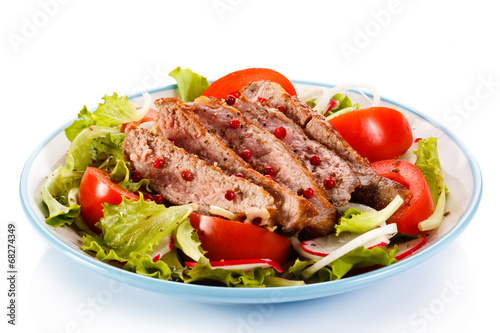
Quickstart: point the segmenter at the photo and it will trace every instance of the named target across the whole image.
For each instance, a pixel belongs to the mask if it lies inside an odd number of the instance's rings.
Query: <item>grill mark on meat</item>
[[[252,102],[243,96],[235,101],[233,107],[240,111],[248,119],[258,124],[271,133],[278,127],[285,127],[287,135],[281,141],[296,154],[299,160],[301,160],[313,176],[318,184],[323,188],[334,205],[338,207],[343,206],[349,202],[351,194],[360,183],[357,177],[353,172],[347,163],[336,154],[318,142],[309,138],[304,132],[300,126],[287,117],[280,111],[270,106],[264,105],[260,103]],[[328,189],[324,187],[323,182],[328,177],[335,179],[335,187]],[[313,155],[319,156],[320,161],[317,165],[313,165],[310,160]]]
[[[295,194],[287,188],[267,178],[250,167],[246,162],[230,149],[215,135],[207,131],[205,124],[194,114],[193,107],[184,104],[176,98],[163,98],[155,101],[158,111],[158,115],[156,119],[157,126],[155,130],[165,137],[174,139],[176,146],[183,148],[190,153],[196,155],[210,165],[217,164],[223,172],[229,175],[240,173],[247,179],[262,187],[274,197],[277,208],[276,214],[270,218],[274,223],[281,226],[283,231],[290,233],[296,233],[309,223],[313,216],[319,215],[317,211],[311,203],[306,199]]]
[[[272,214],[276,209],[273,198],[260,187],[242,178],[227,176],[218,168],[207,164],[195,156],[187,153],[184,149],[174,146],[170,140],[138,126],[133,122],[125,128],[125,136],[122,148],[124,155],[134,170],[138,170],[143,177],[150,180],[149,186],[173,204],[181,205],[191,203],[196,203],[200,204],[199,213],[209,214],[210,205],[218,206],[236,214],[243,214],[251,208],[265,208]],[[232,190],[235,194],[234,200],[226,200],[225,195],[227,190]],[[184,180],[181,174],[184,171],[189,171],[192,178],[191,182]],[[154,163],[158,158],[162,158],[164,162],[163,168],[155,168]]]
[[[361,183],[352,194],[352,200],[358,202],[368,205],[378,210],[382,209],[389,204],[396,195],[398,195],[407,200],[411,194],[405,187],[398,183],[384,177],[379,176],[370,166],[368,160],[364,158],[348,144],[338,132],[326,121],[324,117],[312,109],[305,103],[295,96],[292,96],[286,93],[279,84],[267,81],[261,81],[257,82],[253,82],[242,89],[241,94],[253,102],[257,102],[259,97],[265,99],[267,104],[273,107],[283,106],[285,115],[299,125],[310,138],[319,142],[336,153],[340,157],[347,162]]]
[[[188,104],[194,106],[197,116],[209,127],[209,131],[213,133],[237,154],[241,156],[242,151],[247,150],[251,151],[251,156],[246,162],[259,172],[264,172],[266,165],[271,167],[275,170],[272,179],[293,191],[301,195],[304,189],[311,188],[315,194],[309,200],[320,214],[313,218],[312,222],[305,227],[306,232],[312,236],[317,236],[326,234],[333,230],[336,219],[336,210],[328,200],[325,192],[316,183],[308,170],[285,145],[272,134],[247,119],[237,110],[216,99],[203,96]],[[229,126],[230,119],[237,119],[241,122],[239,128],[233,128]]]

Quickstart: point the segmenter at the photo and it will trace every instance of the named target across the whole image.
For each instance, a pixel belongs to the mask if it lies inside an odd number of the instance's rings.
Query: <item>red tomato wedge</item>
[[[233,95],[250,82],[253,82],[263,80],[272,81],[280,84],[287,93],[291,95],[297,95],[293,85],[285,76],[274,70],[265,68],[249,68],[230,73],[222,77],[210,84],[208,88],[203,92],[202,96],[211,96],[220,99],[224,99],[229,95]]]
[[[78,201],[81,206],[81,215],[89,227],[96,232],[102,232],[95,224],[103,217],[103,203],[107,203],[117,205],[121,203],[123,195],[128,199],[139,200],[139,196],[124,189],[110,180],[110,174],[103,170],[92,167],[87,167],[81,181],[79,189]]]
[[[211,261],[231,260],[254,259],[270,259],[276,262],[280,265],[284,265],[288,260],[291,243],[289,239],[261,227],[234,221],[204,215],[194,214],[190,215],[191,224],[197,231],[203,249],[208,252],[204,255]]]
[[[146,114],[140,121],[140,123],[142,123],[150,121],[154,121],[158,113],[156,109],[150,108],[148,112]]]
[[[144,117],[140,120],[139,119],[139,124],[146,122],[153,121],[155,120],[158,112],[156,109],[150,108],[149,110]],[[123,133],[126,127],[129,123],[125,123],[121,125],[121,130]],[[138,107],[137,109],[139,109]]]
[[[371,162],[395,158],[400,156],[406,152],[413,143],[413,136],[410,124],[405,116],[400,112],[394,109],[385,107],[374,107],[352,111],[338,116],[328,121],[356,151]]]
[[[418,223],[428,218],[433,212],[433,200],[427,183],[424,177],[418,168],[409,162],[402,160],[392,159],[370,163],[371,167],[379,174],[385,177],[400,183],[412,192],[412,194],[407,204],[405,204],[391,216],[387,223],[396,223],[398,227],[398,231],[404,234],[414,235],[418,235],[422,233],[418,228]]]

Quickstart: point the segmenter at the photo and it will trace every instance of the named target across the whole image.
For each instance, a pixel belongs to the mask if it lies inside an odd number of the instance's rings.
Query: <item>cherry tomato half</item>
[[[296,95],[295,89],[292,83],[283,75],[273,70],[265,68],[249,68],[247,69],[239,70],[222,77],[210,84],[208,88],[203,92],[202,96],[211,96],[220,99],[224,99],[229,95],[233,95],[250,82],[253,82],[263,80],[273,81],[281,85],[286,92],[291,95]]]
[[[409,123],[405,116],[400,112],[394,109],[385,107],[371,107],[373,108],[362,109],[346,113],[328,121],[358,153],[372,162],[399,157],[409,149],[413,142],[413,134]]]
[[[418,228],[418,223],[426,219],[432,214],[434,209],[433,202],[430,190],[426,181],[420,170],[415,165],[403,160],[392,159],[370,163],[371,167],[380,175],[400,183],[412,192],[411,196],[408,202],[398,209],[389,219],[386,223],[396,223],[398,227],[398,231],[404,234],[417,235],[422,233]]]
[[[109,173],[100,169],[92,167],[87,167],[80,183],[78,199],[81,206],[81,215],[89,227],[96,232],[102,232],[95,224],[103,217],[103,203],[107,203],[117,205],[121,203],[123,195],[128,199],[139,200],[139,196],[124,189],[111,181]]]
[[[288,260],[291,243],[289,239],[261,227],[249,224],[203,215],[195,214],[190,215],[191,224],[197,231],[203,249],[208,252],[205,255],[212,261],[228,260],[251,259],[270,259],[275,261],[280,265],[284,265]]]

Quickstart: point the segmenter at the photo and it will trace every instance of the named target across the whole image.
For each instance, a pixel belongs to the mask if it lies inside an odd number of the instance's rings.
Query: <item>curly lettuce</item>
[[[117,93],[114,93],[110,96],[106,95],[102,98],[104,102],[99,104],[97,109],[93,112],[90,112],[85,105],[78,114],[78,119],[65,129],[65,134],[68,140],[71,142],[77,137],[79,133],[91,126],[103,126],[112,127],[133,121],[137,121],[143,118],[149,109],[150,101],[151,103],[149,94],[145,94],[145,105],[139,110],[129,101],[127,96],[123,96],[119,97]]]

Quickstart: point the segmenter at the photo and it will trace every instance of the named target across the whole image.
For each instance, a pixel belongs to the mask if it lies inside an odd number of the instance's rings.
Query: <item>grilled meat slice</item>
[[[295,153],[299,160],[301,160],[311,173],[319,185],[323,187],[329,198],[334,205],[338,207],[343,206],[349,202],[351,194],[360,183],[357,177],[346,162],[338,156],[335,153],[316,141],[309,138],[304,132],[300,126],[287,117],[280,111],[270,106],[250,101],[242,95],[241,98],[237,99],[233,107],[241,111],[246,118],[256,123],[268,131],[272,133],[279,127],[283,127],[286,131],[286,136],[282,139],[283,143]]]
[[[245,214],[246,212],[264,209],[271,213],[275,213],[274,198],[260,187],[247,180],[234,176],[225,175],[218,167],[208,165],[197,157],[188,153],[184,149],[174,146],[171,141],[150,131],[131,123],[125,129],[125,136],[122,149],[132,168],[139,171],[143,177],[150,180],[150,187],[174,204],[180,205],[190,203],[199,203],[199,213],[209,214],[211,204],[217,206],[236,214]]]
[[[156,119],[157,126],[155,129],[162,135],[174,141],[176,146],[180,147],[192,154],[196,155],[210,165],[216,164],[223,172],[229,175],[240,174],[249,180],[262,187],[273,196],[277,207],[276,215],[271,217],[274,224],[280,225],[285,232],[295,233],[301,230],[318,212],[308,200],[297,195],[287,188],[269,179],[256,171],[212,133],[208,132],[206,127],[194,113],[192,106],[188,106],[175,98],[163,98],[155,101],[158,111],[158,115]]]
[[[325,191],[318,186],[310,173],[305,167],[285,145],[272,134],[246,119],[239,111],[216,99],[202,96],[189,105],[194,106],[196,115],[209,127],[208,131],[213,133],[257,171],[271,175],[273,180],[287,187],[294,192],[305,197],[312,203],[319,213],[305,228],[308,234],[315,236],[323,235],[333,230],[336,220],[336,210],[328,200]]]
[[[287,94],[279,84],[268,81],[260,81],[258,82],[253,82],[242,89],[241,94],[249,100],[253,102],[261,102],[276,108],[280,107],[284,109],[284,114],[298,124],[310,138],[319,142],[336,153],[340,157],[346,161],[358,178],[361,183],[352,194],[353,200],[370,206],[378,210],[383,208],[389,204],[396,195],[400,195],[402,198],[409,199],[410,193],[401,184],[380,176],[370,167],[368,160],[364,158],[348,144],[338,132],[327,122],[323,116],[313,110],[305,103],[296,97]]]

